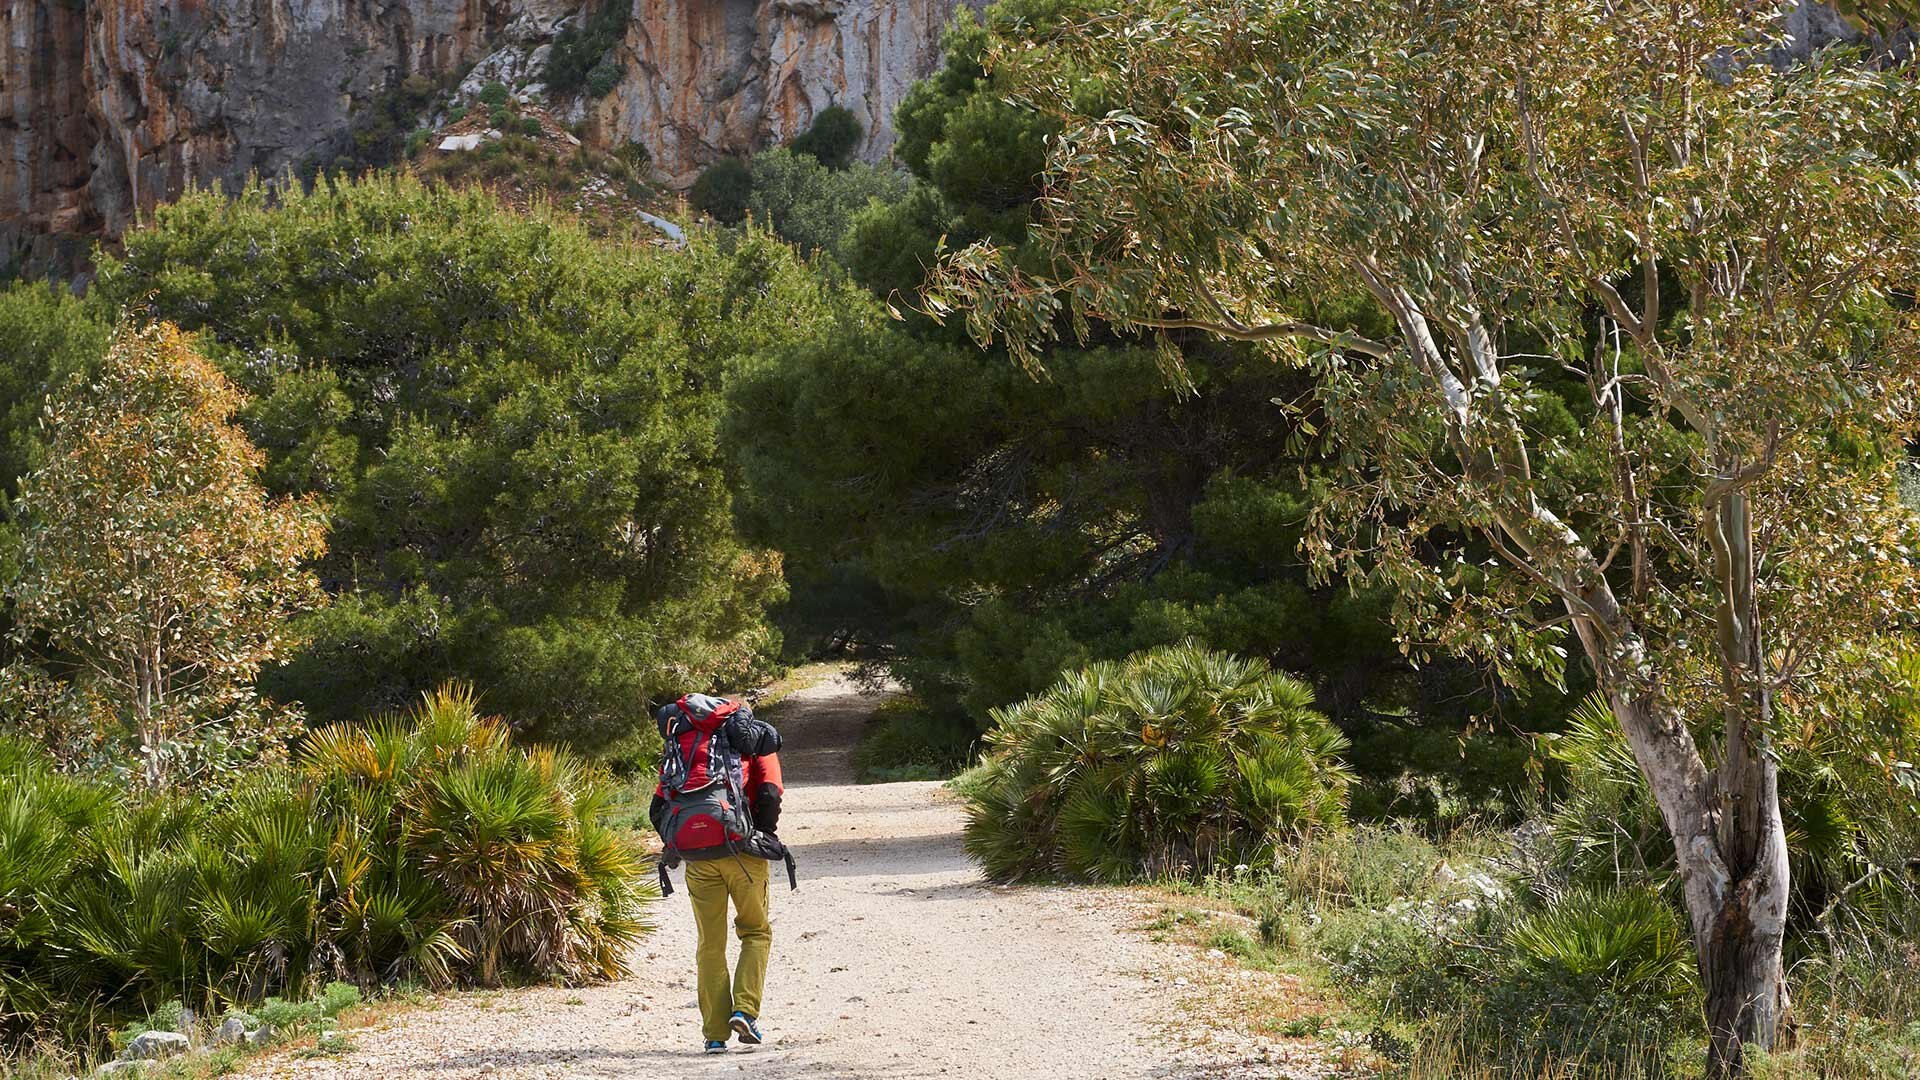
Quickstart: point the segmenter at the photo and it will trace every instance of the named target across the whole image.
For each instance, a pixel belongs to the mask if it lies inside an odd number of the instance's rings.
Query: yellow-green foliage
[[[0,741],[0,767],[8,778],[0,802],[0,904],[15,914],[0,923],[0,1038],[13,1040],[54,1033],[97,1039],[99,1020],[179,998],[209,1016],[223,1003],[304,997],[309,988],[341,974],[366,987],[406,979],[437,986],[495,982],[509,970],[536,977],[575,980],[623,975],[631,945],[649,929],[643,911],[651,889],[635,849],[601,820],[611,794],[596,771],[563,750],[514,748],[502,723],[477,715],[470,693],[443,688],[408,715],[318,731],[300,748],[291,767],[263,771],[211,804],[161,796],[132,800],[97,783],[55,773],[37,749]]]

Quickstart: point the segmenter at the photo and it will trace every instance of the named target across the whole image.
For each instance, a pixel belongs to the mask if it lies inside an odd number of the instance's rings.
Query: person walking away
[[[655,714],[663,740],[662,764],[650,816],[663,841],[660,871],[662,893],[671,895],[670,867],[685,862],[685,884],[695,916],[697,981],[706,1053],[724,1053],[730,1033],[749,1046],[764,1041],[758,1025],[772,938],[769,904],[769,861],[777,859],[786,863],[790,885],[796,885],[793,858],[776,836],[784,788],[777,753],[782,742],[776,728],[754,717],[749,706],[727,699],[691,693]],[[727,964],[727,922],[730,903],[740,947],[738,962],[730,976]]]

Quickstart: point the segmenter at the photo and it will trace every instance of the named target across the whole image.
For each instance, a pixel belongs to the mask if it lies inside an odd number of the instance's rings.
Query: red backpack
[[[769,754],[778,750],[779,738],[772,728],[754,721],[750,707],[728,699],[689,694],[659,712],[657,719],[664,745],[651,821],[664,844],[658,866],[662,895],[673,893],[668,869],[683,860],[707,860],[741,854],[785,862],[790,887],[798,888],[794,856],[776,837],[756,829],[745,790],[745,765],[727,730],[743,721],[748,729],[758,728],[754,743]]]
[[[736,845],[751,839],[755,831],[743,789],[743,764],[723,732],[728,720],[743,707],[737,702],[721,699],[718,705],[704,711],[684,697],[674,704],[671,720],[662,720],[663,752],[659,773],[659,790],[664,802],[652,822],[663,840],[667,860],[716,858],[734,853]]]

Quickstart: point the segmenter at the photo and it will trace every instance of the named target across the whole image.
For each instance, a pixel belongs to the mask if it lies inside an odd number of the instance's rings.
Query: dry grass
[[[1383,1064],[1355,1031],[1364,1031],[1364,1017],[1341,1000],[1311,964],[1259,940],[1257,921],[1238,912],[1224,899],[1189,895],[1162,888],[1131,890],[1139,905],[1138,931],[1154,942],[1179,946],[1181,962],[1157,974],[1174,988],[1183,1022],[1169,1034],[1195,1043],[1248,1043],[1257,1047],[1264,1060],[1308,1064],[1344,1074],[1373,1072]]]

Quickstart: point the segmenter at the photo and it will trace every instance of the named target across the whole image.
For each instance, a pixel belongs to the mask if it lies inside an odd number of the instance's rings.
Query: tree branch
[[[1355,333],[1337,331],[1303,322],[1287,322],[1247,326],[1242,324],[1185,318],[1177,319],[1130,318],[1123,320],[1139,326],[1163,329],[1194,329],[1241,341],[1262,341],[1291,338],[1301,338],[1383,359],[1392,355],[1392,348],[1386,344]]]

